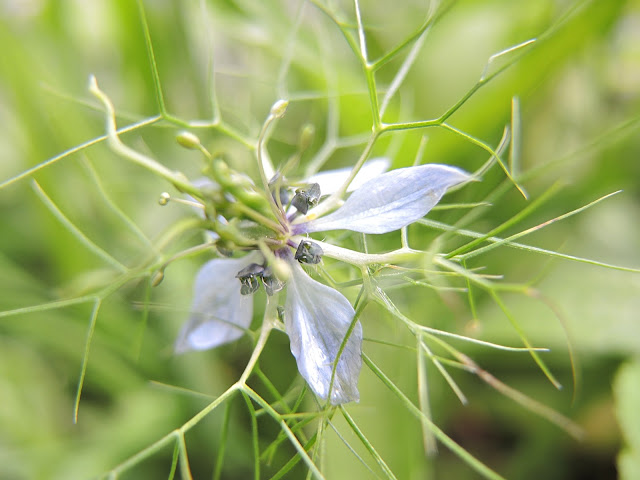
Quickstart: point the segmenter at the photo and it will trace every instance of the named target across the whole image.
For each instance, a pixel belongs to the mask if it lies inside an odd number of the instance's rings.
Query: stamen
[[[292,204],[300,213],[305,214],[308,212],[309,208],[316,205],[321,195],[320,186],[317,182],[309,185],[306,189],[297,189],[294,197],[292,201]]]
[[[252,263],[237,273],[236,277],[241,281],[241,295],[249,295],[255,293],[259,289],[260,283],[260,278],[264,270],[264,267],[256,263]]]
[[[311,264],[315,264],[319,263],[324,252],[321,247],[317,244],[313,242],[306,240],[302,240],[298,246],[297,250],[294,257],[297,260],[301,263]]]
[[[268,295],[271,296],[284,288],[285,283],[279,280],[274,274],[271,267],[266,267],[263,272],[261,276],[262,282]]]

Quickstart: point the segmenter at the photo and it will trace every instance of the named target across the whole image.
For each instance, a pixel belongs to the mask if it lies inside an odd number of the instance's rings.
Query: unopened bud
[[[235,184],[232,178],[230,169],[226,163],[222,158],[215,158],[211,163],[211,173],[215,181],[219,184],[224,188],[233,187]]]
[[[151,285],[154,287],[158,286],[163,280],[164,278],[164,270],[158,270],[153,276],[151,280]]]
[[[283,100],[281,99],[274,103],[272,107],[271,108],[270,114],[273,116],[277,118],[281,118],[285,113],[289,103],[287,100]]]
[[[171,198],[170,194],[167,192],[163,192],[160,196],[158,202],[160,206],[164,206],[168,204]]]
[[[314,125],[310,124],[305,124],[301,131],[300,135],[299,144],[299,148],[300,152],[304,152],[308,148],[312,142],[315,136],[315,129]]]
[[[186,148],[195,150],[200,149],[201,143],[198,137],[194,134],[190,132],[184,131],[176,135],[176,140],[178,144]]]

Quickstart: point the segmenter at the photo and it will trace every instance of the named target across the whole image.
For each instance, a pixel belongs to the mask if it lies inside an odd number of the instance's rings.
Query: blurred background
[[[142,278],[125,283],[102,302],[93,338],[77,424],[73,422],[74,403],[92,309],[91,302],[37,312],[13,310],[90,294],[118,279],[112,268],[78,241],[46,207],[31,181],[33,177],[64,215],[90,239],[124,265],[134,266],[151,248],[105,204],[103,191],[155,245],[166,230],[193,213],[178,205],[158,206],[159,194],[171,186],[116,155],[102,141],[81,148],[30,175],[14,178],[43,162],[105,133],[103,109],[86,90],[90,73],[114,102],[120,127],[155,117],[161,113],[138,3],[127,0],[1,0],[0,9],[0,291],[0,363],[0,479],[96,478],[188,420],[239,377],[253,347],[248,338],[213,351],[172,356],[172,341],[188,313],[194,274],[209,256],[203,255],[170,264],[162,284],[150,291]],[[385,122],[435,119],[474,87],[491,55],[535,37],[540,38],[515,65],[480,89],[449,119],[449,123],[495,148],[512,116],[512,97],[518,97],[520,116],[518,159],[532,201],[558,181],[557,193],[505,236],[539,224],[617,190],[623,191],[600,205],[520,240],[534,246],[611,264],[640,269],[640,1],[491,0],[444,2],[410,73],[387,109]],[[516,293],[503,298],[533,344],[552,349],[543,357],[565,388],[556,391],[528,355],[454,344],[496,377],[576,421],[587,433],[581,443],[463,371],[451,371],[470,401],[463,407],[435,369],[428,370],[433,421],[468,451],[508,479],[640,479],[640,275],[503,247],[472,259],[468,267],[504,277],[505,284],[535,281],[545,301]],[[254,142],[271,105],[281,97],[292,101],[268,148],[276,165],[297,151],[304,124],[316,131],[296,173],[326,151],[328,168],[354,164],[371,130],[371,111],[362,68],[334,23],[311,2],[268,0],[187,1],[143,1],[165,106],[174,121],[158,121],[121,136],[124,142],[194,179],[200,176],[201,158],[174,142],[182,120],[210,122],[217,111],[236,139],[215,128],[193,129],[210,151],[223,153],[234,167],[255,177],[253,154],[242,141]],[[437,457],[425,457],[420,424],[366,367],[360,378],[361,402],[347,408],[399,479],[479,478],[465,463],[442,446]],[[465,294],[415,286],[389,292],[404,314],[425,325],[509,345],[519,345],[518,335],[487,293],[476,291],[477,319],[473,318]],[[412,164],[427,134],[424,162],[452,163],[473,172],[488,158],[487,152],[442,128],[401,131],[380,138],[372,155],[389,155],[395,168]],[[406,0],[402,2],[361,2],[371,60],[401,44],[427,18],[428,2]],[[240,479],[252,477],[251,427],[245,404],[238,397],[232,402],[223,478]],[[212,478],[222,423],[222,410],[213,412],[186,436],[193,478]],[[415,353],[367,341],[363,348],[414,402],[417,390]],[[264,352],[260,368],[281,392],[301,384],[285,335],[275,333]],[[333,433],[327,439],[323,469],[329,479],[374,477]],[[521,211],[528,203],[513,187],[468,227],[486,233]],[[367,307],[363,321],[365,337],[412,345],[406,331],[379,308]],[[122,478],[167,478],[174,450],[167,447],[129,471]],[[450,201],[479,202],[504,182],[504,173],[494,168],[482,181],[459,192]],[[410,48],[396,54],[377,74],[378,90],[385,92]],[[356,24],[352,1],[320,1],[350,29]],[[438,231],[415,225],[409,232],[413,247],[427,249]],[[261,474],[269,479],[295,452],[285,444]],[[166,256],[203,241],[196,230],[165,247]],[[397,234],[370,238],[370,249],[383,251],[398,247]],[[261,417],[258,427],[265,447],[277,436],[277,425]],[[337,417],[336,426],[364,457],[367,451]],[[443,209],[428,217],[452,224],[463,213]],[[568,340],[577,356],[577,387],[574,391]],[[330,273],[345,281],[353,272],[336,267]],[[511,61],[517,53],[497,59],[490,72]],[[299,465],[286,478],[305,478],[306,470]],[[203,393],[190,396],[167,385]],[[344,293],[354,300],[357,288]],[[255,303],[259,321],[261,297]],[[145,321],[144,302],[151,308]]]

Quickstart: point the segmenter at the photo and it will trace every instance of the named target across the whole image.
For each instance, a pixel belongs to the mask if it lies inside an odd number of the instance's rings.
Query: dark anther
[[[319,263],[323,254],[322,248],[317,244],[307,240],[300,241],[300,243],[295,254],[294,258],[300,262],[310,264],[315,264]]]
[[[255,293],[258,289],[260,285],[260,278],[264,270],[264,267],[258,264],[252,263],[240,271],[236,276],[241,282],[241,295],[247,295]]]
[[[241,285],[241,295],[249,295],[255,293],[258,289],[260,285],[257,277],[246,277],[240,279]]]
[[[283,289],[285,284],[276,277],[270,267],[266,267],[263,272],[261,276],[262,282],[268,295],[271,296],[275,293]]]
[[[306,189],[297,189],[291,204],[300,212],[305,215],[308,211],[309,207],[316,205],[321,195],[320,187],[318,183],[314,183],[309,185]]]

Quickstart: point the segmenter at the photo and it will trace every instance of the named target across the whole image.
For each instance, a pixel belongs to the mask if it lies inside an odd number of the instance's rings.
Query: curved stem
[[[319,245],[322,249],[325,256],[345,262],[355,266],[366,266],[372,264],[395,264],[410,261],[414,259],[425,255],[424,252],[413,250],[409,248],[404,248],[381,254],[371,254],[363,253],[337,246],[314,239],[313,242]]]
[[[91,75],[90,78],[89,91],[99,99],[104,105],[106,112],[106,119],[107,139],[110,145],[117,153],[163,178],[167,180],[171,183],[179,190],[199,198],[202,196],[198,188],[192,185],[182,173],[173,171],[153,159],[134,150],[122,143],[118,135],[115,118],[115,111],[111,101],[104,92],[99,89],[95,76]]]
[[[264,123],[257,142],[256,154],[259,172],[263,186],[264,192],[267,197],[269,205],[274,215],[281,225],[285,226],[287,223],[283,212],[278,207],[270,191],[269,183],[265,169],[265,162],[268,162],[271,172],[274,170],[269,159],[264,154],[265,142],[269,135],[268,134],[274,122],[284,114],[288,103],[285,101],[278,101],[273,106],[269,115]]]

